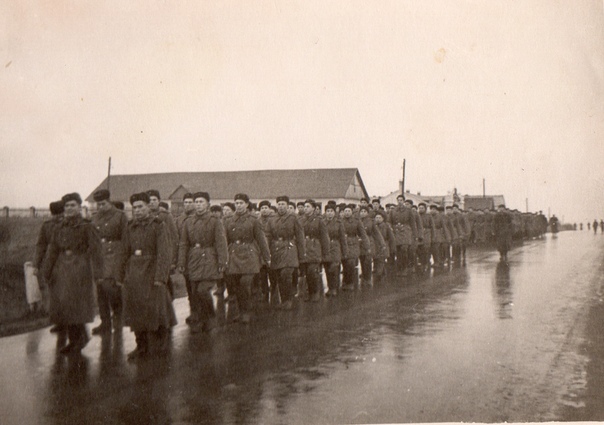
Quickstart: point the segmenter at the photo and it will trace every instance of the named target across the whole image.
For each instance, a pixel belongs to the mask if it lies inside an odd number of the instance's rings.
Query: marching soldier
[[[210,214],[210,195],[206,192],[198,192],[193,195],[195,204],[195,215],[185,222],[179,246],[178,263],[179,269],[182,273],[186,268],[191,284],[195,310],[198,321],[191,324],[191,332],[196,333],[200,331],[210,331],[214,326],[215,313],[211,291],[214,286],[222,277],[227,264],[228,254],[224,228],[221,221]]]
[[[445,218],[437,205],[432,205],[430,208],[434,225],[434,236],[432,242],[432,255],[434,264],[438,267],[442,269],[444,258],[442,255],[451,242],[451,235]]]
[[[263,258],[261,257],[262,261],[259,274],[260,285],[263,296],[263,300],[265,303],[272,302],[276,302],[276,297],[278,293],[277,280],[275,275],[267,264],[265,263]],[[262,227],[265,237],[268,229],[268,220],[276,214],[271,207],[271,203],[267,200],[264,200],[259,203],[260,213],[259,221]]]
[[[87,220],[82,217],[81,210],[82,199],[78,193],[70,193],[62,197],[64,208],[64,219],[56,223],[54,227],[46,258],[43,265],[43,275],[50,288],[50,321],[67,330],[69,344],[59,350],[63,354],[80,351],[89,341],[85,323],[93,322],[94,316],[94,280],[102,278],[103,258],[101,252],[101,242],[94,226]]]
[[[372,265],[374,258],[385,258],[384,254],[386,251],[386,245],[381,232],[377,228],[374,220],[367,206],[362,206],[360,209],[359,214],[361,222],[370,241],[370,247],[368,251],[361,248],[361,253],[360,258],[361,262],[362,282],[363,285],[371,286],[372,282]]]
[[[380,280],[386,275],[385,264],[386,260],[391,258],[396,250],[396,243],[393,231],[391,225],[386,221],[387,217],[385,210],[378,209],[374,218],[376,227],[383,237],[385,244],[385,249],[382,255],[377,255],[374,259],[374,273],[377,279]]]
[[[98,212],[92,219],[92,224],[96,228],[101,240],[104,263],[103,274],[97,282],[97,299],[101,324],[92,330],[92,334],[111,333],[112,325],[116,331],[122,329],[122,283],[119,278],[125,260],[123,246],[123,241],[128,230],[128,220],[125,214],[116,208],[110,201],[110,194],[108,190],[103,189],[95,192],[93,198],[97,205]]]
[[[171,214],[167,211],[163,211],[159,208],[160,198],[159,190],[152,189],[147,191],[150,200],[149,205],[150,212],[153,216],[157,217],[166,224],[166,228],[168,236],[169,245],[171,250],[171,261],[170,270],[171,272],[175,270],[177,261],[179,239],[178,230]],[[174,290],[173,283],[169,275],[168,284],[168,288],[171,296],[174,297]]]
[[[177,232],[179,236],[179,244],[184,226],[184,222],[194,216],[195,210],[193,195],[192,193],[187,193],[183,195],[183,213],[177,217],[176,222]],[[182,274],[185,282],[188,298],[190,315],[185,320],[186,324],[190,324],[198,321],[194,314],[195,314],[193,306],[191,287],[191,285],[186,268]]]
[[[500,261],[508,261],[507,255],[512,243],[512,235],[513,231],[511,214],[506,211],[505,206],[502,204],[498,206],[498,211],[493,220],[492,234],[494,235],[497,244],[497,248],[500,254]]]
[[[426,210],[426,204],[422,202],[418,204],[418,213],[422,222],[423,234],[423,239],[418,245],[418,254],[423,272],[429,271],[430,267],[430,257],[432,245],[435,238],[435,226],[433,218]]]
[[[281,308],[285,310],[291,310],[293,306],[292,303],[293,293],[292,278],[294,269],[299,267],[300,262],[304,262],[305,255],[304,232],[296,216],[288,211],[289,197],[280,195],[277,199],[277,215],[271,218],[268,223],[268,229],[266,234],[270,249],[270,255],[271,259],[270,268],[275,271],[278,281],[278,285],[282,302]]]
[[[443,217],[448,228],[451,236],[451,242],[445,246],[445,253],[443,257],[450,267],[453,263],[453,258],[459,245],[459,231],[455,221],[452,215],[452,206],[445,206],[445,213]],[[453,257],[451,256],[453,251]]]
[[[126,322],[135,334],[137,348],[128,354],[128,360],[136,360],[153,353],[160,353],[167,349],[170,328],[177,323],[171,297],[167,285],[172,257],[172,252],[165,224],[158,218],[152,215],[149,206],[149,195],[144,192],[131,195],[130,200],[132,207],[133,217],[128,226],[127,236],[124,242],[124,251],[127,258],[122,275],[124,284],[124,310]]]
[[[228,247],[228,262],[225,279],[229,281],[229,285],[235,292],[238,305],[239,316],[233,319],[246,323],[250,323],[250,313],[252,309],[252,286],[255,276],[260,272],[261,258],[264,265],[270,267],[270,253],[264,232],[260,221],[251,215],[248,210],[249,198],[247,194],[237,194],[234,198],[236,213],[225,222],[226,236]]]
[[[347,247],[347,254],[343,261],[343,275],[342,290],[349,291],[357,289],[358,285],[358,272],[357,267],[361,250],[361,244],[365,253],[371,254],[371,245],[364,227],[360,220],[356,217],[354,217],[353,212],[356,206],[353,204],[348,204],[343,211],[343,215],[341,220],[346,233]]]
[[[405,206],[410,209],[415,219],[417,231],[417,238],[414,239],[412,244],[410,248],[410,262],[409,266],[413,274],[418,263],[418,247],[423,237],[424,229],[423,231],[422,221],[419,215],[417,208],[413,203],[411,199],[405,200]]]
[[[326,274],[328,286],[326,297],[330,297],[337,296],[340,289],[340,266],[341,262],[345,261],[348,255],[348,248],[345,228],[340,220],[336,216],[336,207],[335,202],[332,204],[328,203],[325,209],[325,223],[330,241],[329,248],[329,252],[326,258],[324,258],[324,267]]]
[[[34,269],[33,271],[35,275],[39,276],[40,281],[43,281],[43,276],[40,272],[49,247],[54,230],[60,223],[63,219],[64,206],[62,201],[58,201],[54,202],[51,202],[49,206],[51,214],[51,219],[43,222],[37,241],[33,265]],[[66,337],[66,331],[60,326],[56,324],[49,329],[51,333],[61,332],[60,339],[64,340]],[[47,302],[49,301],[48,296],[48,283],[44,281],[44,285],[46,288],[46,293],[45,298]],[[49,308],[47,304],[45,308]]]
[[[396,242],[396,261],[399,274],[403,276],[407,276],[407,269],[409,265],[410,248],[417,237],[417,230],[416,221],[410,209],[404,206],[405,198],[402,194],[397,196],[397,201],[399,205],[391,210],[390,218],[394,233]]]
[[[304,216],[300,218],[300,224],[302,225],[306,242],[305,247],[306,257],[304,262],[301,266],[304,270],[303,274],[306,278],[309,300],[313,302],[319,301],[321,294],[323,285],[320,273],[321,264],[328,256],[330,249],[330,242],[327,228],[320,215],[316,211],[317,203],[313,200],[309,199],[304,202]]]
[[[468,220],[467,216],[460,210],[458,205],[454,203],[453,207],[452,216],[456,223],[459,235],[459,244],[457,250],[454,254],[455,260],[457,263],[461,263],[465,264],[466,260],[466,251],[471,232],[471,227]]]

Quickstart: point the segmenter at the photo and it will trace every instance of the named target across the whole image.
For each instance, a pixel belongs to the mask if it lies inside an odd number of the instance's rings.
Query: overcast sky
[[[72,190],[87,196],[107,174],[107,159],[111,155],[114,175],[155,172],[348,167],[358,167],[370,195],[384,195],[398,188],[403,157],[407,162],[407,189],[427,195],[441,195],[456,187],[461,194],[481,195],[484,177],[488,194],[504,194],[509,207],[524,210],[527,197],[530,210],[549,210],[569,222],[604,218],[604,17],[602,0],[536,0],[280,1],[19,1],[0,1],[0,179],[0,206],[43,206]]]

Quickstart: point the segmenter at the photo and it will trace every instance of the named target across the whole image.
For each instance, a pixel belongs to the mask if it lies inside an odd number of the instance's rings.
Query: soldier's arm
[[[41,227],[36,246],[34,261],[33,265],[35,269],[40,269],[43,261],[50,241],[48,239],[48,232],[47,228],[48,226],[48,222],[44,222]]]
[[[101,242],[99,234],[95,226],[89,224],[87,225],[88,253],[91,260],[93,279],[96,280],[103,278],[103,260]]]
[[[254,238],[260,250],[262,257],[267,265],[270,261],[270,252],[266,236],[261,224],[257,219],[253,223],[253,230]]]
[[[386,223],[388,238],[390,253],[394,254],[396,251],[396,242],[394,234],[392,227],[390,223]]]
[[[410,212],[411,217],[410,224],[412,231],[412,235],[414,239],[416,239],[420,237],[418,234],[418,230],[416,225],[416,221],[414,215],[411,213]]]
[[[190,246],[188,235],[188,228],[189,222],[185,221],[181,232],[179,246],[177,263],[180,272],[184,272],[186,268],[186,264],[189,250]]]
[[[165,222],[167,226],[167,230],[169,233],[169,239],[171,240],[172,250],[172,254],[171,265],[176,265],[178,257],[178,249],[179,239],[178,230],[176,226],[175,222],[171,214],[168,212]]]
[[[339,222],[339,233],[341,249],[341,253],[342,259],[346,259],[348,256],[348,252],[347,237],[345,229],[343,224]]]
[[[363,246],[363,249],[370,253],[371,250],[371,246],[369,238],[366,231],[364,227],[360,221],[358,221],[357,227],[357,231],[361,238],[361,242]]]
[[[216,219],[215,221],[214,234],[215,247],[216,249],[218,258],[217,259],[219,267],[224,268],[226,267],[228,260],[228,252],[226,236],[224,228],[220,220]]]
[[[166,284],[168,280],[172,257],[171,246],[171,242],[169,238],[168,231],[163,221],[157,224],[156,239],[157,258],[154,282],[156,285],[161,283]]]
[[[298,251],[298,257],[300,262],[304,262],[306,257],[305,246],[305,237],[303,229],[299,221],[294,217],[294,229]]]
[[[372,226],[373,230],[373,237],[376,245],[376,249],[377,251],[374,255],[379,255],[385,252],[386,247],[386,243],[382,234],[378,227],[375,224]]]
[[[330,247],[330,242],[328,230],[325,223],[322,218],[319,222],[320,238],[321,247],[322,253],[322,259],[325,259],[329,257]]]

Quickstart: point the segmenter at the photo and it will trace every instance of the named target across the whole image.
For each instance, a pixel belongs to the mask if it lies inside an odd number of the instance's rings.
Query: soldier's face
[[[360,203],[361,206],[367,206],[368,204],[368,202],[364,200],[361,200]]]
[[[64,216],[69,217],[74,217],[80,214],[81,208],[80,204],[74,200],[70,201],[69,201],[64,204]]]
[[[159,208],[159,204],[160,200],[155,196],[150,196],[150,200],[148,206],[151,211],[157,211]]]
[[[375,221],[378,225],[379,224],[383,223],[384,219],[382,216],[383,215],[377,214],[375,217]]]
[[[361,209],[359,213],[359,215],[362,219],[363,218],[367,217],[368,213],[366,209]]]
[[[380,205],[378,202],[374,202],[372,203],[374,210],[378,211],[377,210],[379,209]]]
[[[398,205],[400,206],[404,206],[404,202],[405,202],[403,198],[401,197],[402,198],[397,198]]]
[[[239,199],[235,201],[234,201],[236,212],[242,214],[248,209],[248,203],[240,199]]]
[[[288,203],[284,201],[281,201],[277,203],[277,209],[279,214],[285,214],[288,210]],[[293,210],[294,210],[293,206],[292,209]]]
[[[314,213],[315,209],[313,205],[309,203],[306,203],[304,206],[304,214],[307,215],[311,215]]]
[[[222,212],[220,211],[214,211],[210,213],[213,215],[211,216],[215,216],[214,217],[219,219],[222,218]]]
[[[296,207],[292,205],[288,205],[286,209],[288,212],[292,213],[292,214],[296,212]],[[278,207],[278,212],[280,211]]]
[[[418,207],[419,213],[424,214],[425,214],[426,210],[426,207],[422,205],[423,206],[420,206]]]
[[[99,211],[105,211],[105,212],[111,209],[112,204],[107,200],[97,201],[97,207]]]
[[[208,210],[209,206],[209,202],[204,198],[200,197],[200,198],[195,199],[195,207],[196,213],[200,214],[204,213]]]
[[[140,220],[145,218],[149,215],[150,211],[150,209],[148,205],[143,201],[135,201],[132,205],[132,210],[133,216],[136,220]]]
[[[335,216],[335,212],[334,210],[330,208],[325,211],[325,214],[328,219],[333,219]]]
[[[270,214],[271,210],[269,206],[267,205],[263,205],[260,209],[260,211],[261,215],[266,216],[268,216]]]
[[[233,215],[234,212],[230,207],[226,206],[224,207],[223,208],[223,213],[224,217],[228,217]]]
[[[352,209],[350,208],[345,208],[343,212],[344,217],[348,218],[352,216]]]
[[[404,207],[409,208],[411,208],[411,203],[407,202],[404,202]]]
[[[188,198],[183,201],[184,212],[191,212],[195,210],[194,201],[193,199],[189,198]]]

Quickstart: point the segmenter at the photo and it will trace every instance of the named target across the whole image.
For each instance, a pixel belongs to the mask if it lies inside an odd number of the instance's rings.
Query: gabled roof
[[[491,195],[483,196],[472,196],[466,195],[464,198],[464,209],[473,208],[482,210],[486,208],[491,209],[495,208],[501,204],[505,204],[504,197],[503,195]]]
[[[247,171],[213,172],[189,172],[122,175],[112,175],[110,181],[110,189],[113,200],[128,200],[132,194],[151,189],[157,189],[162,197],[168,199],[181,186],[190,192],[203,191],[209,192],[212,199],[232,199],[236,193],[246,193],[253,199],[271,199],[283,194],[296,199],[311,197],[319,199],[324,198],[344,198],[349,187],[357,178],[365,196],[368,197],[367,191],[357,168],[340,169],[267,170]],[[90,202],[94,201],[92,195],[97,190],[107,188],[107,178],[85,199]]]

